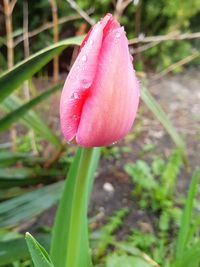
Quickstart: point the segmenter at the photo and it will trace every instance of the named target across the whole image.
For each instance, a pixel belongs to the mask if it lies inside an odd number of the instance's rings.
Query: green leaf
[[[7,97],[16,89],[26,80],[27,80],[31,77],[51,60],[53,59],[55,55],[57,55],[63,51],[67,46],[72,45],[78,45],[81,43],[82,37],[73,37],[75,38],[70,38],[56,43],[38,52],[27,59],[21,62],[15,66],[10,70],[4,73],[0,76],[0,102],[4,100]]]
[[[2,241],[0,241],[0,266],[4,266],[15,261],[28,259],[31,257],[30,256],[24,237],[25,236],[17,238],[14,237],[13,239]],[[44,249],[49,249],[50,239],[50,235],[48,234],[41,234],[36,236],[37,240],[46,248]]]
[[[165,196],[172,196],[174,192],[176,184],[178,173],[179,175],[181,165],[182,163],[182,154],[180,150],[179,149],[175,149],[171,154],[165,169],[162,174],[161,179],[163,187],[163,192]]]
[[[35,168],[22,167],[20,168],[10,167],[12,168],[0,168],[0,187],[1,189],[6,188],[8,188],[16,186],[21,186],[42,183],[48,183],[53,180],[50,178],[54,178],[63,175],[62,171],[55,169],[53,169],[45,170],[39,167]]]
[[[181,258],[176,259],[175,263],[174,263],[173,267],[198,267],[200,262],[200,241],[195,242],[197,243],[191,245],[190,248],[184,250],[184,252]]]
[[[33,156],[30,154],[26,153],[22,153],[7,151],[0,151],[0,167],[8,167],[6,166],[14,165],[17,161],[22,160],[31,159]]]
[[[153,265],[151,265],[146,262],[141,258],[133,256],[121,255],[113,254],[108,257],[106,261],[106,267],[131,267],[129,266],[138,267],[150,267]]]
[[[197,189],[199,176],[200,176],[200,170],[198,169],[196,169],[193,174],[189,189],[185,205],[183,212],[182,218],[181,220],[181,224],[178,236],[176,248],[176,259],[180,259],[184,256],[185,252],[186,245],[187,239],[189,233],[191,222],[192,216],[193,204]]]
[[[53,235],[52,239],[51,252],[50,254],[53,262],[56,267],[65,267],[67,266],[72,267],[76,266],[83,267],[91,267],[91,261],[89,251],[88,236],[87,213],[87,208],[90,194],[93,182],[94,172],[95,172],[100,154],[100,150],[97,148],[83,148],[78,150],[75,158],[72,164],[66,180],[64,189],[57,213],[53,230]]]
[[[141,91],[141,97],[143,101],[146,105],[152,112],[155,116],[161,123],[165,128],[171,137],[174,142],[177,146],[179,148],[184,152],[185,148],[185,146],[184,141],[183,141],[181,136],[178,133],[172,124],[168,117],[159,104],[145,87],[146,86],[142,86]]]
[[[26,233],[26,240],[31,256],[33,262],[35,267],[52,267],[54,266],[48,254],[44,248],[36,241],[30,233]]]
[[[25,125],[29,128],[32,128],[35,132],[39,133],[42,138],[43,136],[43,139],[48,140],[53,144],[58,147],[61,147],[62,145],[60,140],[52,131],[47,125],[34,111],[31,110],[25,114],[24,115],[21,119],[24,125]],[[7,112],[16,110],[18,108],[23,105],[23,103],[20,99],[20,98],[15,95],[12,95],[8,97],[1,103],[1,105]]]
[[[11,227],[31,218],[37,216],[47,209],[54,205],[59,199],[61,193],[63,189],[63,182],[57,182],[57,183],[40,188],[9,200],[0,203],[0,227]]]
[[[62,85],[63,84],[60,84],[56,86],[47,90],[38,96],[32,99],[28,102],[24,104],[18,108],[11,112],[0,120],[0,131],[4,131],[5,129],[9,128],[11,124],[21,117],[23,117],[27,112],[28,111],[36,105],[38,104],[47,98],[52,94],[56,92]]]

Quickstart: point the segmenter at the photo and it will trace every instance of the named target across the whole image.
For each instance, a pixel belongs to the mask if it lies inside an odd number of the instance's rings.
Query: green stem
[[[56,216],[55,223],[53,229],[53,234],[51,248],[51,257],[53,262],[56,267],[91,267],[92,265],[89,250],[88,232],[87,213],[88,202],[93,182],[94,172],[95,172],[100,154],[100,150],[96,148],[82,148],[78,150],[77,154],[68,174],[68,176],[65,182],[64,190],[60,202]]]
[[[76,251],[81,249],[80,245],[81,229],[81,221],[86,220],[87,222],[87,214],[88,196],[90,189],[91,185],[91,181],[89,173],[90,173],[92,156],[93,154],[93,148],[84,148],[82,151],[81,157],[80,159],[79,166],[76,178],[76,184],[74,190],[74,194],[73,199],[74,207],[71,216],[71,226],[70,230],[71,234],[70,234],[73,241],[69,243],[68,250],[68,255],[65,267],[71,266],[69,267],[79,267],[77,255],[80,254]],[[79,246],[76,245],[79,244]]]

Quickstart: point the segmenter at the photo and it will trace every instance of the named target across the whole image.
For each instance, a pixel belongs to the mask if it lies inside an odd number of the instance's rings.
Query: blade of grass
[[[60,89],[63,84],[64,83],[57,85],[47,90],[38,96],[32,99],[28,102],[24,104],[18,108],[11,112],[0,120],[0,131],[3,131],[11,126],[11,124],[17,120],[22,117],[32,108],[36,105],[38,104],[49,97],[51,95],[57,91],[59,89]]]
[[[52,182],[52,179],[63,176],[63,172],[61,170],[53,169],[44,170],[40,167],[34,168],[23,167],[19,168],[11,167],[13,168],[0,168],[0,188],[3,189],[18,186],[32,185],[42,183],[48,183]]]
[[[34,217],[40,214],[44,211],[49,208],[57,202],[63,189],[63,181],[54,184],[43,187],[14,198],[0,203],[0,227],[5,227],[9,228],[18,224],[24,221]]]
[[[200,170],[197,168],[196,168],[193,174],[189,189],[185,205],[183,212],[181,223],[176,246],[176,259],[181,259],[185,253],[186,243],[190,228],[192,215],[193,205],[193,204],[197,189],[198,181],[200,174]]]
[[[0,241],[0,266],[4,266],[11,263],[15,261],[29,259],[30,257],[26,243],[24,237],[20,237],[20,238],[8,240],[9,241]],[[50,235],[48,234],[39,234],[41,235],[36,235],[37,240],[48,250],[49,249],[50,241]]]
[[[57,55],[63,51],[67,46],[72,45],[80,45],[82,38],[83,37],[73,37],[75,38],[70,38],[59,42],[48,47],[38,52],[27,59],[21,62],[15,66],[10,70],[4,73],[0,76],[0,102],[4,100],[7,97],[22,84],[23,81],[27,80],[31,77],[51,60],[53,59],[55,55]]]
[[[200,241],[197,241],[197,242],[191,245],[190,248],[186,249],[181,257],[181,258],[176,259],[175,264],[174,262],[173,267],[198,267],[200,262]]]
[[[184,154],[185,149],[185,145],[183,140],[174,127],[168,117],[159,104],[145,87],[144,84],[141,89],[141,97],[143,101],[146,105],[152,112],[154,115],[161,123],[167,131],[178,148],[180,148]]]
[[[175,188],[178,174],[179,174],[182,163],[182,159],[183,160],[181,151],[179,149],[175,149],[177,150],[172,151],[166,166],[161,176],[161,180],[163,187],[163,192],[166,197],[168,196],[168,197],[173,195]]]
[[[6,167],[10,165],[14,165],[17,161],[29,159],[31,159],[32,155],[27,153],[20,153],[8,151],[7,150],[5,151],[0,151],[0,167]]]
[[[47,252],[46,251],[40,244],[30,233],[26,233],[26,240],[31,256],[33,262],[35,267],[53,267],[53,264]]]
[[[31,128],[36,132],[44,139],[49,141],[53,144],[58,147],[62,147],[62,144],[60,138],[57,137],[53,132],[41,118],[32,110],[31,110],[25,114],[21,120],[26,127]],[[12,95],[8,97],[1,103],[2,108],[8,112],[13,111],[18,108],[23,104],[19,97],[17,97],[16,95]]]

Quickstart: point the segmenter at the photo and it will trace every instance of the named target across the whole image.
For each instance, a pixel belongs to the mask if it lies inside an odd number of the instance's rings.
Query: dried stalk
[[[51,10],[52,10],[53,28],[53,39],[54,43],[57,43],[59,41],[59,37],[58,20],[58,16],[57,5],[55,0],[50,0]],[[55,56],[53,60],[53,83],[56,84],[58,82],[59,78],[59,57],[57,56]]]
[[[188,63],[196,58],[200,56],[200,52],[195,52],[185,58],[180,60],[180,61],[177,62],[172,64],[168,67],[159,73],[154,76],[154,80],[160,79],[161,78],[165,75],[179,67],[184,65]]]
[[[44,31],[52,28],[53,26],[53,22],[47,22],[47,23],[28,33],[28,35],[29,39],[35,36]],[[82,18],[79,14],[75,14],[77,15],[72,15],[60,18],[58,21],[58,25],[63,24],[70,21]],[[15,39],[14,43],[14,47],[16,46],[24,40],[22,35]],[[93,11],[88,11],[88,14],[91,14],[92,12]]]
[[[167,41],[172,40],[176,41],[181,40],[195,39],[200,38],[200,32],[196,32],[194,33],[183,33],[185,34],[176,33],[165,35],[156,36],[152,36],[141,38],[134,38],[129,40],[129,45],[131,45],[139,43],[159,42]]]
[[[81,9],[79,5],[73,0],[66,0],[74,10],[76,10],[77,13],[86,21],[91,25],[94,25],[95,23],[95,21],[89,17],[89,16],[85,11]]]
[[[132,53],[133,54],[135,54],[143,52],[159,44],[161,42],[151,42],[153,43],[149,43],[141,46],[137,48],[133,48]]]
[[[23,7],[23,30],[24,48],[24,57],[25,59],[29,57],[30,53],[29,45],[28,30],[28,5],[27,1],[25,1]],[[31,142],[32,151],[34,155],[37,155],[38,153],[35,140],[35,135],[33,130],[31,128],[29,131],[29,135]],[[30,100],[30,96],[29,83],[28,81],[25,81],[23,85],[24,94],[26,99],[26,100]]]
[[[14,64],[14,59],[13,42],[13,27],[12,18],[12,14],[16,1],[9,2],[11,1],[9,0],[2,0],[4,1],[4,5],[5,23],[6,28],[7,42],[7,55],[8,65],[8,69],[12,68]]]
[[[115,9],[114,17],[118,20],[119,20],[119,18],[123,15],[124,11],[128,5],[133,1],[131,0],[118,0],[116,4]]]
[[[16,3],[16,0],[11,0],[13,1],[7,0],[3,0],[4,5],[5,23],[6,28],[7,44],[7,59],[8,69],[10,69],[13,67],[14,63],[14,55],[13,36],[13,29],[12,14],[14,7]],[[10,132],[10,136],[12,143],[12,150],[15,151],[16,151],[16,135],[17,137],[16,128],[14,124],[11,128]]]

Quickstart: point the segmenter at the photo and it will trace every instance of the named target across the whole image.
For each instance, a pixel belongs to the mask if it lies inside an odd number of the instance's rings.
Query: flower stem
[[[66,266],[76,267],[79,267],[78,262],[77,253],[78,255],[77,250],[81,249],[80,245],[81,229],[81,223],[83,220],[87,220],[87,212],[88,196],[91,186],[91,178],[89,174],[91,166],[90,167],[93,149],[91,148],[83,148],[79,164],[78,172],[76,178],[76,186],[75,186],[73,202],[74,202],[74,207],[71,218],[72,223],[71,224],[71,229],[70,229],[73,242],[70,242],[70,247],[69,245],[68,250],[70,251]],[[79,246],[76,245],[79,244]]]
[[[65,183],[63,195],[57,212],[55,224],[53,232],[53,236],[51,254],[55,267],[91,267],[92,265],[89,251],[88,230],[87,218],[88,202],[93,182],[94,173],[97,165],[100,153],[100,150],[96,148],[82,148],[80,153],[76,157]]]

